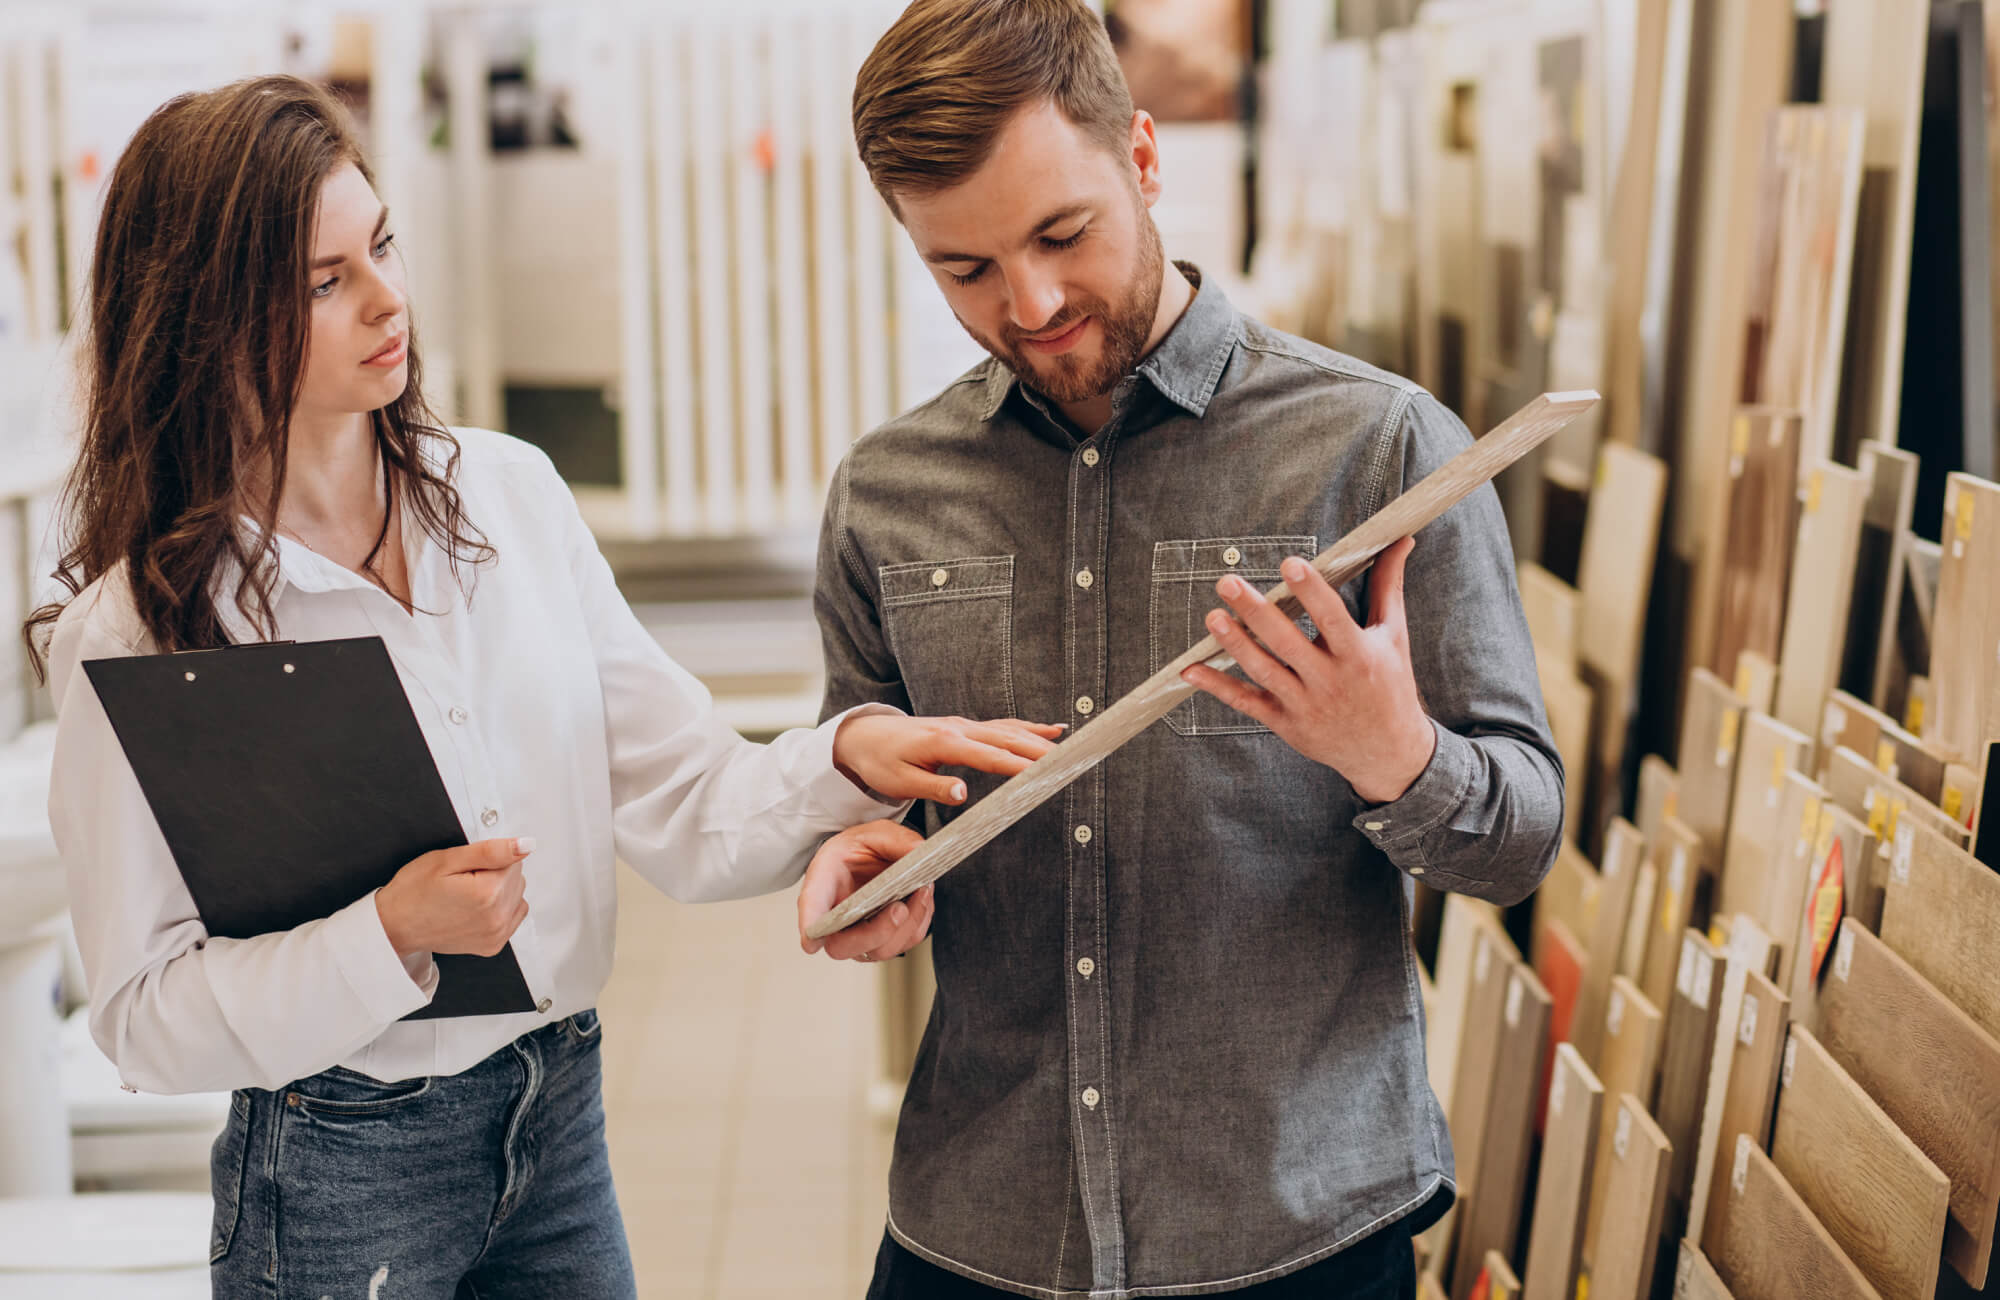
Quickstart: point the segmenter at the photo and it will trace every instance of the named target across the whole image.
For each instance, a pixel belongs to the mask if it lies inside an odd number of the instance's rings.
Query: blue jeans
[[[592,1010],[529,1033],[459,1075],[383,1083],[339,1066],[278,1091],[240,1090],[211,1160],[216,1220],[211,1245],[213,1295],[224,1300],[542,1300],[556,1296],[619,1300],[637,1293],[608,1162],[601,1095],[600,1022]]]

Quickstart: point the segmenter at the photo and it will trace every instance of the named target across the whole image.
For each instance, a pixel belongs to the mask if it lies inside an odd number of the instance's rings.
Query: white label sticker
[[[1909,882],[1911,861],[1913,850],[1913,823],[1907,823],[1899,826],[1895,836],[1891,878],[1893,883],[1906,886]]]
[[[1739,1193],[1743,1192],[1746,1183],[1751,1149],[1751,1140],[1748,1134],[1739,1134],[1731,1180],[1733,1189]]]
[[[1621,1107],[1619,1112],[1614,1135],[1614,1150],[1617,1157],[1622,1160],[1627,1154],[1630,1142],[1631,1112]]]
[[[1559,1062],[1552,1073],[1549,1107],[1551,1116],[1560,1116],[1563,1112],[1566,1096],[1566,1075]]]
[[[1684,937],[1676,981],[1676,989],[1684,997],[1692,998],[1694,983],[1695,944],[1692,937]]]
[[[1852,931],[1843,927],[1836,950],[1834,966],[1834,976],[1843,981],[1848,980],[1851,970],[1854,944]]]
[[[1476,983],[1484,983],[1490,971],[1491,955],[1486,936],[1481,933],[1475,945],[1475,955],[1474,978]]]
[[[1962,559],[1964,555],[1964,544],[1961,540],[1954,539],[1953,544],[1953,555],[1954,559]]]
[[[1766,793],[1765,801],[1767,809],[1774,809],[1778,806],[1781,790],[1777,787],[1768,787]]]
[[[1518,975],[1510,979],[1505,1010],[1506,1023],[1510,1027],[1518,1027],[1522,1000],[1522,985]]]
[[[1846,716],[1843,707],[1833,702],[1828,702],[1825,707],[1822,722],[1821,741],[1824,746],[1832,747],[1834,741],[1845,728]]]
[[[1791,1087],[1795,1068],[1797,1050],[1797,1039],[1789,1039],[1787,1043],[1783,1059],[1781,1079],[1784,1087]]]
[[[1625,1006],[1624,998],[1621,991],[1613,989],[1607,1011],[1606,1024],[1607,1032],[1614,1037],[1620,1033]]]
[[[1739,1043],[1746,1047],[1752,1045],[1756,1032],[1758,1009],[1758,1001],[1755,995],[1745,993],[1741,1007],[1738,1034]]]
[[[1695,966],[1694,990],[1692,1000],[1697,1009],[1706,1010],[1709,1004],[1713,985],[1714,961],[1705,954],[1699,954]]]
[[[1670,892],[1677,895],[1684,889],[1686,882],[1687,850],[1684,845],[1677,845],[1669,865],[1668,880]]]

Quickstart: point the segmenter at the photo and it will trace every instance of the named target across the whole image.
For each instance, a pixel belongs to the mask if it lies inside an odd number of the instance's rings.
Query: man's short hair
[[[966,180],[988,159],[1002,130],[1018,110],[1049,100],[1092,138],[1120,157],[1127,151],[1133,114],[1132,99],[1102,19],[1084,0],[915,0],[874,47],[858,74],[851,108],[856,144],[872,183],[896,211],[896,194],[924,195],[942,191]]]

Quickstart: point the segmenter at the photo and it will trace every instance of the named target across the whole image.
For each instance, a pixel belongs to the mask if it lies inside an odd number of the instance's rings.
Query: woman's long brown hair
[[[289,422],[303,382],[310,326],[309,269],[320,185],[337,166],[351,162],[373,181],[344,111],[326,91],[297,77],[267,75],[171,100],[145,120],[118,161],[107,191],[94,252],[88,314],[81,449],[63,490],[64,547],[55,576],[69,595],[33,612],[23,629],[38,676],[45,675],[47,636],[69,600],[123,560],[141,622],[158,652],[228,645],[218,599],[233,601],[264,638],[275,636],[275,522],[285,477]],[[416,330],[411,325],[406,390],[371,418],[392,500],[449,554],[453,576],[495,554],[466,516],[454,482],[460,448],[422,401]],[[227,561],[238,574],[233,592],[214,590]],[[246,482],[253,476],[268,488],[252,501]]]

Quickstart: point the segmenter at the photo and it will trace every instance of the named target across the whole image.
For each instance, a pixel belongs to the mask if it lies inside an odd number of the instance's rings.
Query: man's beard
[[[1136,368],[1143,356],[1158,310],[1164,267],[1163,244],[1149,215],[1141,206],[1138,225],[1141,247],[1137,267],[1115,306],[1093,296],[1071,295],[1060,314],[1034,333],[1046,338],[1059,337],[1063,329],[1092,316],[1103,330],[1103,344],[1095,363],[1084,362],[1072,353],[1032,359],[1022,344],[1027,333],[1008,324],[999,340],[987,338],[960,318],[960,323],[975,340],[1022,381],[1056,403],[1080,403],[1107,393]]]

